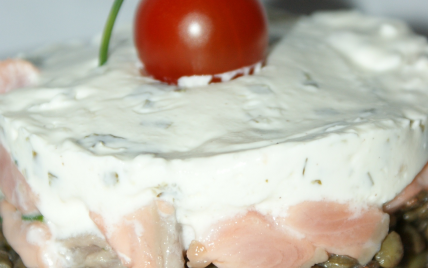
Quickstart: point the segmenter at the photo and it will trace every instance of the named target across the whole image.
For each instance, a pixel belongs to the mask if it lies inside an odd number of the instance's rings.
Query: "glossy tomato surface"
[[[144,65],[147,72],[155,78],[168,83],[176,83],[178,78],[185,76],[200,75],[213,75],[231,71],[263,61],[266,53],[268,42],[268,28],[266,15],[263,7],[259,0],[142,0],[137,10],[134,31],[137,50],[140,58]]]

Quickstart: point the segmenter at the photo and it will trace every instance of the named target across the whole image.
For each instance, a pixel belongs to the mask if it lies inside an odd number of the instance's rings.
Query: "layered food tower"
[[[347,255],[365,266],[379,250],[389,228],[389,215],[382,209],[385,203],[395,200],[387,208],[392,211],[424,188],[424,172],[420,173],[428,159],[426,126],[428,111],[428,47],[424,38],[414,35],[402,22],[365,16],[354,12],[320,13],[297,21],[288,32],[273,27],[272,32],[284,34],[282,39],[272,45],[265,66],[252,75],[243,76],[231,81],[203,86],[185,87],[165,84],[140,74],[141,69],[129,31],[118,32],[114,37],[111,57],[106,65],[97,67],[97,44],[68,44],[46,48],[25,56],[39,68],[21,68],[27,63],[16,61],[3,63],[3,81],[15,63],[16,87],[26,85],[0,96],[0,152],[0,186],[5,197],[1,207],[4,233],[10,244],[19,253],[27,267],[160,267],[165,268],[206,267],[212,263],[221,268],[246,267],[308,267],[326,261],[330,254]]]

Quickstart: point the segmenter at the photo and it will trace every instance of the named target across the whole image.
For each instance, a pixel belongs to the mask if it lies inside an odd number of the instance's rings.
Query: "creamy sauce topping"
[[[110,59],[105,67],[97,67],[97,43],[71,44],[42,49],[27,56],[43,70],[37,87],[16,90],[0,97],[0,111],[1,141],[40,198],[38,206],[56,236],[60,237],[98,231],[88,215],[88,211],[94,211],[112,222],[160,197],[176,205],[178,222],[184,225],[184,242],[187,246],[193,237],[219,218],[243,212],[249,208],[276,215],[286,215],[288,206],[307,200],[328,200],[354,203],[356,208],[368,205],[380,206],[390,200],[409,184],[428,159],[426,122],[428,113],[428,51],[425,39],[415,35],[402,23],[392,20],[374,18],[348,12],[344,13],[322,13],[300,20],[271,51],[266,64],[256,75],[241,77],[232,81],[205,86],[181,87],[166,85],[140,74],[140,67],[129,30],[116,35]]]

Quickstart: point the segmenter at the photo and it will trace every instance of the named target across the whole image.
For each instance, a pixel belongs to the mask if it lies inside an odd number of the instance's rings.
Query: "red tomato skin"
[[[179,77],[197,75],[212,75],[224,73],[255,64],[264,60],[268,44],[268,25],[265,10],[259,0],[142,0],[137,9],[134,32],[135,41],[138,54],[145,67],[146,71],[156,79],[169,83],[176,84]]]

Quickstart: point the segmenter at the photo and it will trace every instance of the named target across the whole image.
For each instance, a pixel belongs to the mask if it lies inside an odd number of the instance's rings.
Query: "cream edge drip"
[[[168,86],[139,75],[137,58],[130,37],[130,30],[116,34],[110,60],[105,67],[97,68],[97,44],[70,44],[45,48],[25,56],[41,66],[42,74],[37,87],[18,90],[0,97],[1,142],[11,154],[33,190],[40,198],[38,206],[55,237],[61,238],[88,233],[101,235],[88,215],[90,210],[101,214],[110,224],[159,197],[175,205],[178,224],[182,224],[185,248],[194,238],[203,234],[211,224],[251,209],[276,216],[286,216],[288,207],[307,200],[328,200],[353,204],[357,210],[369,205],[379,207],[396,196],[410,182],[428,160],[426,123],[428,112],[428,65],[426,40],[411,33],[405,25],[394,20],[374,18],[351,12],[338,13],[323,13],[299,20],[271,52],[266,65],[257,74],[218,84],[188,88]]]

